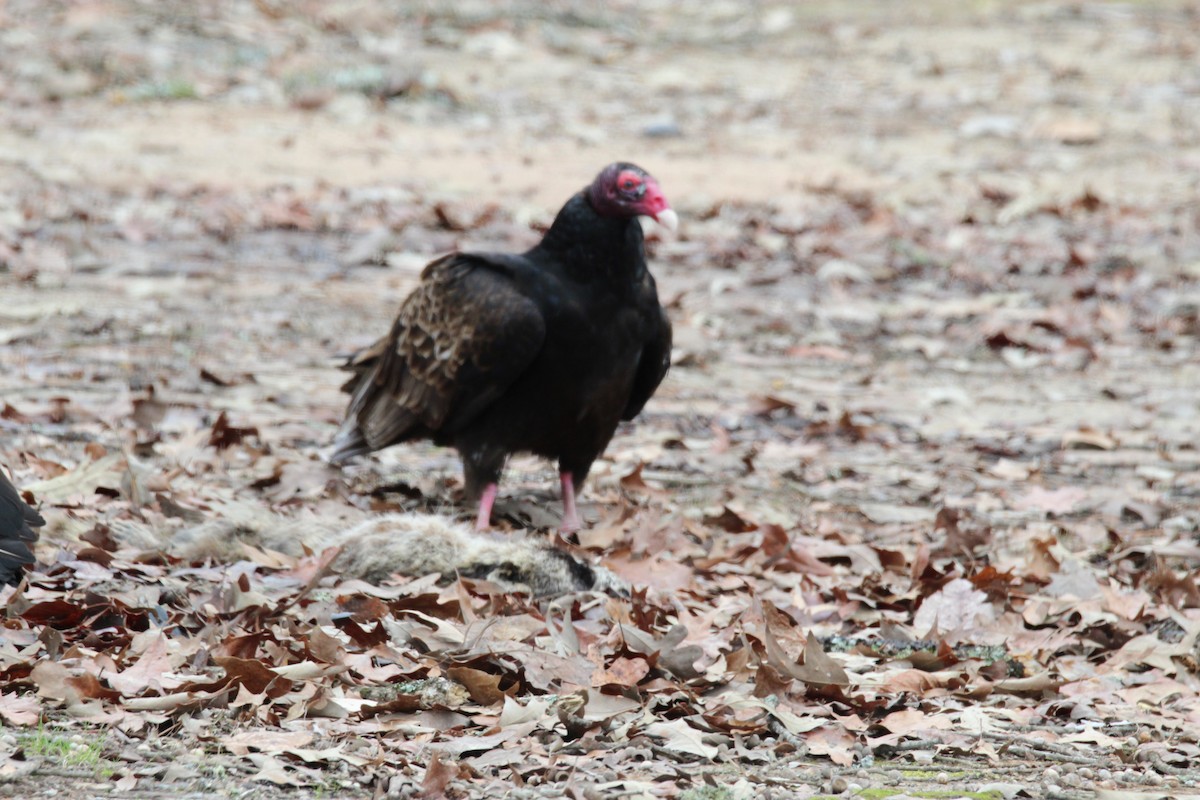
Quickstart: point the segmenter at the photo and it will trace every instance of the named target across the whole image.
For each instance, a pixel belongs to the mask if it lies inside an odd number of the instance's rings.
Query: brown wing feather
[[[540,351],[545,332],[544,321],[535,303],[517,291],[501,267],[479,257],[452,255],[432,262],[422,274],[422,283],[405,300],[389,335],[355,356],[347,366],[357,374],[343,388],[353,394],[333,457],[335,461],[382,448],[402,440],[451,431],[466,423],[503,392],[526,369]]]

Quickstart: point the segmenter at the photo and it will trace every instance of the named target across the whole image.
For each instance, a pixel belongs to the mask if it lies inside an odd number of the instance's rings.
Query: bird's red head
[[[602,170],[587,190],[588,199],[594,210],[602,216],[629,218],[642,215],[651,217],[664,226],[674,230],[678,223],[678,217],[670,207],[657,181],[644,170],[630,163],[618,162],[609,165]]]

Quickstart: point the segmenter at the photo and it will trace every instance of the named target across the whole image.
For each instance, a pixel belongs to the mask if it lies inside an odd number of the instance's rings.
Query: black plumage
[[[0,583],[16,586],[22,580],[24,566],[36,562],[29,544],[37,541],[38,535],[35,529],[44,525],[45,521],[38,512],[24,501],[16,488],[4,474],[0,471]]]
[[[467,497],[480,500],[478,527],[486,527],[504,463],[511,453],[526,452],[557,460],[562,477],[565,530],[579,527],[573,496],[622,420],[634,419],[657,388],[670,365],[671,328],[646,263],[640,215],[651,216],[672,228],[677,220],[653,178],[633,164],[619,163],[607,166],[590,185],[568,200],[539,244],[523,254],[455,253],[433,261],[423,271],[420,284],[406,299],[389,334],[350,360],[355,375],[343,388],[353,395],[331,459],[338,462],[408,440],[427,439],[457,449],[463,461]]]

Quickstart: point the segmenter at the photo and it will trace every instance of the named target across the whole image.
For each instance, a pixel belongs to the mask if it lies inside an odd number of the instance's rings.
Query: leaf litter
[[[678,200],[687,224],[676,239],[650,233],[653,262],[676,326],[675,370],[644,415],[616,437],[584,495],[590,524],[573,543],[635,585],[630,595],[534,600],[473,579],[394,578],[377,587],[329,573],[330,552],[295,558],[246,545],[234,564],[187,563],[163,545],[178,530],[218,518],[358,520],[385,511],[457,512],[455,458],[430,446],[397,449],[342,474],[319,458],[341,414],[336,357],[380,333],[425,257],[455,246],[507,248],[529,243],[546,220],[513,204],[440,195],[427,185],[234,185],[178,177],[148,189],[5,165],[0,222],[2,458],[50,521],[30,583],[7,595],[1,663],[2,781],[54,774],[22,732],[102,733],[103,770],[77,777],[124,792],[219,786],[221,774],[269,786],[377,797],[670,796],[720,783],[752,797],[897,783],[896,770],[956,772],[1027,785],[1030,764],[1058,791],[1095,787],[1110,796],[1183,796],[1197,786],[1198,487],[1196,361],[1200,242],[1193,201],[1165,177],[1160,188],[1076,187],[1072,172],[1006,152],[1016,177],[1045,167],[1044,186],[977,170],[1011,126],[964,119],[958,145],[981,160],[935,177],[908,151],[867,187],[815,178],[785,196]],[[18,87],[36,121],[41,100],[72,86],[71,59],[110,65],[81,106],[107,115],[152,73],[128,37],[111,39],[115,59],[67,25],[53,67],[32,52]],[[1039,119],[1021,146],[1104,179],[1093,163],[1122,130],[1082,116]],[[514,459],[503,510],[513,529],[550,520],[546,464]],[[919,35],[840,23],[811,46],[853,45],[862,60],[912,47]],[[389,92],[379,120],[456,113],[463,89]],[[1089,25],[1117,35],[1121,22],[1087,6],[1074,15],[994,20],[1000,38],[1048,24],[1072,37]],[[915,107],[937,102],[928,82],[966,64],[928,62],[894,71],[877,96],[909,94]],[[326,13],[324,33],[290,20],[278,65],[297,70],[305,45],[370,22]],[[432,60],[449,34],[483,37],[497,20],[432,17],[422,22]],[[551,49],[605,59],[576,27],[551,19],[543,31]],[[1159,67],[1185,52],[1150,13],[1135,18]],[[681,50],[735,32],[689,5]],[[180,64],[215,104],[233,89],[204,68]],[[336,110],[345,88],[297,91],[290,103]],[[726,99],[704,87],[686,88],[693,113],[707,116]],[[228,43],[265,19],[242,9],[243,22],[213,21]],[[1008,62],[1017,82],[1047,79],[1018,49]],[[492,36],[468,49],[502,59],[504,39]],[[655,77],[676,94],[687,78]],[[1090,92],[1102,79],[1074,76]]]

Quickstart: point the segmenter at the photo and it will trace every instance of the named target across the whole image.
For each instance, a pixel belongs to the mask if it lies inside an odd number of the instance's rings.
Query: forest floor
[[[1200,12],[1187,3],[750,3],[654,0],[372,3],[6,0],[0,17],[0,460],[48,518],[35,574],[8,598],[0,652],[0,795],[26,798],[675,797],[710,800],[823,797],[1200,797]],[[163,534],[234,511],[351,522],[387,510],[457,513],[458,459],[437,447],[396,447],[343,472],[322,461],[342,413],[340,359],[383,333],[426,260],[449,250],[526,248],[566,198],[612,160],[634,160],[658,178],[683,222],[675,235],[646,223],[652,265],[675,328],[674,368],[640,419],[620,430],[586,486],[581,547],[639,587],[632,596],[533,601],[480,582],[398,578],[380,587],[318,575],[320,554],[298,561],[250,548],[236,565],[186,564],[119,536],[131,523]],[[516,458],[501,492],[502,528],[540,530],[558,519],[551,465]]]

